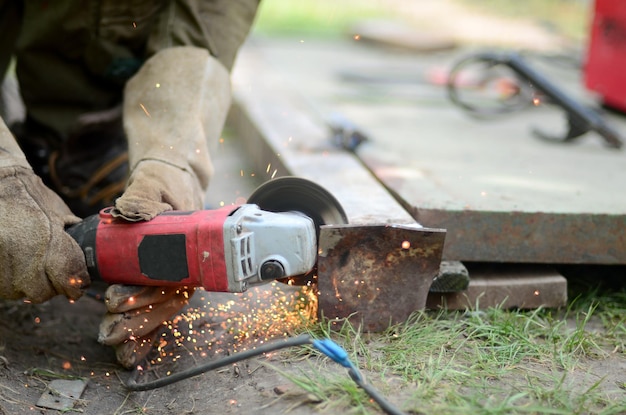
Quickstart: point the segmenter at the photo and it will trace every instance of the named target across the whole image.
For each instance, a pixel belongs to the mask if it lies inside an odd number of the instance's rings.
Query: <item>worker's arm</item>
[[[249,31],[258,5],[258,0],[213,0],[209,1],[171,1],[161,13],[148,40],[147,53],[151,57],[127,84],[124,93],[123,119],[129,147],[130,180],[128,189],[116,204],[118,214],[130,220],[150,219],[162,211],[173,209],[201,209],[212,171],[209,148],[216,143],[222,130],[230,104],[230,85],[229,72],[235,59],[236,53]]]
[[[127,190],[115,203],[115,214],[130,220],[149,220],[163,211],[201,209],[212,171],[209,149],[219,139],[230,104],[230,88],[229,69],[233,63],[236,52],[249,30],[258,1],[218,0],[199,2],[172,2],[163,12],[148,44],[150,57],[125,87],[123,109],[124,128],[128,139],[130,174]],[[192,290],[113,286],[106,291],[108,313],[101,326],[99,339],[102,343],[115,346],[118,360],[126,367],[133,367],[149,350],[160,324],[179,310],[185,303]]]
[[[79,221],[60,198],[42,183],[29,166],[22,152],[2,119],[0,117],[0,297],[7,299],[25,298],[33,302],[42,302],[58,294],[63,294],[70,298],[75,299],[81,296],[83,287],[90,283],[83,254],[79,246],[65,231],[65,227]]]

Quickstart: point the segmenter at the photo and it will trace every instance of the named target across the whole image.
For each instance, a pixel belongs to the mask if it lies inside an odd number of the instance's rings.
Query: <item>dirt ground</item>
[[[305,354],[284,360],[277,354],[262,358],[254,358],[155,390],[142,392],[128,392],[123,385],[132,374],[116,364],[113,349],[96,343],[97,330],[104,307],[99,300],[86,296],[73,304],[58,296],[46,304],[35,305],[9,301],[0,301],[0,415],[25,414],[54,414],[58,411],[37,406],[40,396],[49,395],[48,388],[55,379],[82,379],[88,382],[83,394],[66,412],[90,414],[287,414],[302,415],[316,413],[333,414],[336,410],[288,381],[277,370],[293,374],[307,373],[313,376],[341,376],[345,369],[329,361],[325,365]],[[144,371],[138,382],[159,378],[232,353],[250,346],[274,333],[279,335],[284,327],[288,333],[299,324],[290,322],[288,315],[294,290],[288,287],[270,285],[243,295],[201,292],[196,294],[183,318],[172,328],[163,328],[165,345],[160,353],[153,351],[149,360],[153,363],[142,363]],[[612,351],[602,358],[583,359],[568,375],[568,382],[580,383],[570,388],[583,392],[595,383],[613,399],[623,399],[626,364],[622,352]],[[365,375],[398,407],[411,396],[412,386],[401,381],[394,387],[394,375],[364,371]],[[501,381],[509,386],[521,381],[519,370],[494,378],[493,388]],[[528,362],[522,371],[545,371],[550,369],[540,362]],[[283,314],[275,311],[278,302],[288,305]],[[589,330],[602,330],[600,322],[591,322]],[[575,328],[577,322],[568,320],[568,324]],[[279,315],[276,327],[271,321]],[[375,408],[370,413],[380,413]]]
[[[117,364],[112,349],[97,343],[97,330],[104,308],[101,302],[87,296],[72,304],[63,298],[57,297],[45,304],[35,305],[4,301],[0,306],[0,414],[7,415],[29,413],[52,414],[58,411],[35,406],[52,380],[84,378],[88,381],[85,391],[73,407],[73,411],[89,414],[123,414],[146,413],[150,414],[279,413],[307,399],[306,394],[294,391],[295,400],[281,398],[274,389],[282,393],[293,388],[273,370],[266,367],[254,359],[207,374],[196,379],[183,381],[155,391],[128,393],[122,384],[131,375]],[[233,335],[218,324],[249,309],[245,305],[232,307],[229,313],[223,313],[219,317],[193,321],[197,332],[193,337],[199,344],[205,340],[215,345],[204,349],[208,355],[224,356],[233,351]],[[164,364],[154,366],[155,376],[184,369],[204,359],[189,341],[166,350],[182,355],[175,363],[172,357]],[[233,300],[241,305],[241,298],[231,294],[215,294],[207,299],[192,302],[203,306],[215,299],[223,305]],[[255,291],[256,296],[262,299],[271,288]],[[308,409],[294,409],[290,413],[311,413]],[[166,331],[168,342],[173,343],[173,331]]]

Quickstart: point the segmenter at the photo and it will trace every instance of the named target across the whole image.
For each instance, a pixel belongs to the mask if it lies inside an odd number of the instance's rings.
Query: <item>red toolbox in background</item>
[[[584,72],[584,80],[587,88],[599,94],[600,98],[604,104],[620,111],[626,112],[626,0],[595,0],[595,6]]]

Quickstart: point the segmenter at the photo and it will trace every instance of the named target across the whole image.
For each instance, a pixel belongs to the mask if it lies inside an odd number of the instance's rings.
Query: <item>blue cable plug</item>
[[[337,363],[338,363],[347,368],[352,368],[353,366],[352,362],[348,359],[348,353],[340,346],[336,343],[329,339],[324,339],[320,340],[316,339],[312,341],[314,347]]]
[[[346,368],[350,369],[351,377],[361,380],[362,377],[357,367],[349,360],[348,353],[339,345],[330,339],[326,338],[321,340],[316,339],[312,341],[313,346],[325,355]]]

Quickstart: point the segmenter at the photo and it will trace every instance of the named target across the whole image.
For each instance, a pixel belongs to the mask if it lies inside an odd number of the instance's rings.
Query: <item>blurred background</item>
[[[344,0],[340,2],[329,0],[301,0],[296,2],[288,0],[263,0],[256,24],[255,35],[275,37],[289,37],[293,36],[335,38],[353,35],[354,25],[365,20],[389,20],[429,33],[448,36],[458,42],[481,45],[515,45],[532,48],[555,47],[549,35],[561,37],[575,45],[586,40],[593,2],[586,0],[530,0],[519,2],[504,0]]]

